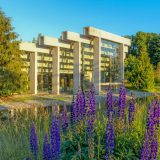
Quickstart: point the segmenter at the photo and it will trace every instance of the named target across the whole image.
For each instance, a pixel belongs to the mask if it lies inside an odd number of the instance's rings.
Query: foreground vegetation
[[[23,53],[19,48],[20,40],[19,42],[17,33],[14,32],[14,29],[11,24],[11,19],[5,16],[4,12],[0,9],[0,96],[12,95],[14,93],[19,93],[26,92],[28,89],[28,76],[26,72],[24,72],[22,68],[24,68],[25,64],[25,63],[22,58]]]
[[[86,159],[105,159],[110,158],[118,160],[134,159],[143,159],[142,157],[144,142],[144,135],[146,131],[147,118],[149,111],[147,110],[152,107],[151,102],[155,97],[151,97],[146,99],[138,99],[135,101],[131,100],[125,103],[125,94],[120,93],[120,96],[118,100],[113,101],[112,93],[111,90],[108,91],[106,103],[100,110],[95,111],[95,102],[93,89],[91,89],[88,96],[84,98],[83,92],[79,91],[75,99],[70,106],[70,114],[65,108],[60,116],[57,111],[57,107],[54,107],[54,113],[50,112],[47,108],[39,108],[38,110],[30,109],[23,109],[22,111],[18,111],[13,115],[8,116],[0,121],[0,157],[4,160],[13,160],[30,158],[31,159],[43,159],[47,160],[49,153],[46,149],[46,145],[51,147],[50,151],[53,156],[53,143],[60,145],[55,145],[56,157],[55,159],[71,160]],[[160,134],[158,126],[155,127],[156,133]],[[125,105],[124,110],[119,111],[119,107]],[[81,110],[76,110],[77,116],[75,116],[75,108],[79,108]],[[110,133],[112,126],[114,130],[112,134]],[[158,135],[158,143],[160,143],[160,135]],[[159,159],[160,157],[160,145],[159,147]],[[56,120],[61,120],[58,124]],[[114,106],[110,106],[113,102]],[[55,138],[59,136],[59,140]],[[111,138],[106,139],[107,137]],[[148,107],[150,103],[150,107]]]

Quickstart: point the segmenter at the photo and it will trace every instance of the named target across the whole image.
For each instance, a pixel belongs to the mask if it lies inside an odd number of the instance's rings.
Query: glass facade
[[[121,80],[121,64],[120,66],[121,62],[120,47],[121,46],[117,43],[115,43],[105,40],[102,39],[101,42],[102,46],[101,44],[101,83],[109,83],[120,82]]]
[[[60,48],[60,92],[63,93],[63,92],[72,93],[73,91],[73,50],[71,49],[64,48]]]
[[[37,76],[38,86],[38,90],[39,92],[43,92],[48,91],[46,92],[51,92],[52,86],[52,55],[50,52],[49,54],[45,53],[38,53],[37,56],[37,63],[38,71]]]
[[[90,87],[90,86],[93,82],[93,45],[91,44],[81,43],[81,85],[84,90],[88,90]]]

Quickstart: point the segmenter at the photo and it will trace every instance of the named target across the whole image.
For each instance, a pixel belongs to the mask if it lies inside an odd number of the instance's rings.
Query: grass
[[[1,109],[4,110],[10,108],[17,108],[33,107],[32,103],[33,104],[39,107],[40,106],[43,104],[45,105],[52,104],[57,104],[62,103],[60,104],[66,103],[70,103],[72,101],[72,97],[67,95],[57,95],[45,94],[31,95],[27,94],[25,95],[15,95],[7,97],[0,97],[0,111]]]
[[[43,138],[43,137],[46,131],[47,133],[49,129],[49,124],[50,114],[43,108],[39,108],[37,115],[35,115],[34,109],[30,109],[30,110],[25,109],[21,111],[17,111],[15,114],[15,117],[9,118],[3,121],[0,121],[0,128],[1,126],[0,135],[0,157],[4,160],[10,160],[23,159],[26,157],[30,155],[29,148],[29,135],[30,127],[33,120],[35,123],[39,139],[39,144],[40,148],[38,149],[42,150]]]
[[[42,156],[43,140],[45,133],[50,133],[50,128],[51,124],[52,114],[47,108],[40,107],[36,113],[34,109],[35,108],[29,109],[18,110],[13,117],[8,116],[6,119],[0,120],[0,159],[5,160],[23,160],[28,156],[32,156],[29,150],[29,135],[31,123],[34,121],[36,129],[38,135],[39,151],[39,160],[41,160]],[[115,146],[114,159],[134,159],[138,159],[140,154],[140,149],[142,145],[143,136],[145,131],[147,111],[148,105],[151,99],[146,99],[140,98],[142,99],[137,99],[136,104],[136,110],[135,121],[130,128],[127,124],[125,130],[120,131],[118,127],[119,122],[115,120],[115,132],[116,130],[115,139]],[[88,147],[86,142],[86,138],[82,135],[81,140],[77,139],[80,137],[75,138],[77,133],[75,129],[74,133],[71,129],[67,135],[61,133],[62,137],[62,157],[69,156],[69,155],[74,155],[74,157],[78,157],[80,153],[78,151],[77,147],[80,143],[81,150],[83,151],[83,156],[87,158],[88,151]],[[100,159],[104,159],[105,153],[105,128],[107,121],[104,105],[101,110],[97,112],[97,115],[95,123],[95,136],[94,134],[95,139],[94,143],[95,147],[95,156],[99,155]],[[67,150],[67,155],[63,154]],[[71,151],[74,149],[70,147],[74,147],[75,151]],[[28,99],[28,96],[23,99]],[[160,134],[159,136],[159,142],[160,140]],[[67,159],[71,159],[70,157]],[[159,148],[160,151],[160,145]]]
[[[126,86],[126,88],[134,91],[147,92],[156,92],[154,93],[160,92],[160,84],[156,83],[155,84],[154,89],[150,91],[143,89],[137,89],[131,86],[131,84],[127,83]]]
[[[72,96],[60,95],[44,94],[33,95],[29,94],[24,94],[26,95],[16,95],[5,97],[0,97],[2,101],[1,103],[4,102],[23,102],[27,100],[59,100],[63,101],[66,100]]]
[[[160,93],[160,84],[155,84],[155,91]]]

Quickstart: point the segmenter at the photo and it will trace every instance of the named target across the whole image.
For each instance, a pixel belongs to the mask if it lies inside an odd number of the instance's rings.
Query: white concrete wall
[[[120,47],[121,61],[121,69],[120,67],[121,73],[121,79],[119,80],[123,81],[124,79],[124,64],[125,54],[124,50],[125,52],[125,48],[124,44],[121,44]]]
[[[73,79],[74,83],[73,92],[75,94],[77,93],[79,86],[80,88],[81,78],[81,74],[80,67],[81,69],[80,63],[81,65],[80,61],[81,63],[81,46],[80,42],[75,42],[73,48],[74,63]]]
[[[84,30],[86,35],[91,36],[97,37],[101,37],[103,39],[109,40],[113,42],[121,43],[126,45],[129,46],[131,45],[131,40],[127,38],[125,38],[121,36],[107,32],[103,30],[98,29],[93,27],[85,27]]]
[[[99,38],[94,38],[94,52],[93,67],[93,80],[96,92],[96,94],[98,94],[99,96],[101,89],[101,39]]]
[[[59,68],[60,64],[60,60],[59,62],[60,54],[60,47],[56,47],[54,48],[53,48],[51,53],[52,53],[53,60],[52,67],[52,93],[58,95],[59,93],[60,79],[60,66]]]
[[[30,70],[29,74],[31,75],[29,75],[30,79],[30,92],[33,94],[37,94],[37,52],[34,52],[30,54]]]

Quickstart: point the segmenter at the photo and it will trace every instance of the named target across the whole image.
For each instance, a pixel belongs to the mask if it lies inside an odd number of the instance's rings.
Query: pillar
[[[30,92],[33,94],[37,94],[37,52],[32,52],[34,53],[30,53]]]
[[[94,51],[93,66],[93,77],[94,75],[93,80],[96,92],[96,94],[98,94],[99,96],[101,89],[101,39],[99,38],[94,38],[94,48],[93,46]]]
[[[81,67],[81,43],[79,42],[75,42],[73,48],[74,65],[73,78],[74,84],[73,89],[73,93],[76,94],[78,90],[79,86],[80,88],[81,76],[81,69],[80,71]]]
[[[121,57],[120,61],[121,65],[120,63],[120,73],[121,77],[120,75],[120,81],[124,80],[124,61],[125,57],[124,48],[124,44],[120,44],[120,56],[121,54],[120,59]]]
[[[60,64],[60,59],[59,61],[60,57],[60,47],[56,47],[54,48],[53,48],[51,52],[52,52],[52,59],[53,57],[52,64],[52,93],[58,95],[59,95],[59,91],[60,79],[60,66],[59,68]]]

